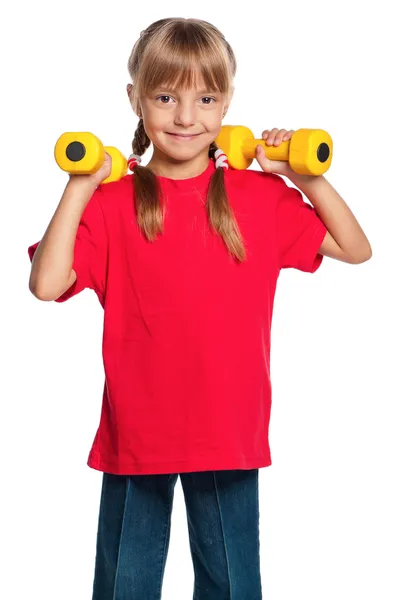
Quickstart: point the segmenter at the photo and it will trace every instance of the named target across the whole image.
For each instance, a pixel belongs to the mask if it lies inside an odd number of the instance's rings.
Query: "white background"
[[[392,150],[391,39],[387,2],[250,2],[242,4],[199,3],[185,11],[185,2],[148,3],[69,0],[65,3],[38,1],[9,4],[2,17],[1,50],[2,65],[1,124],[2,137],[1,302],[2,397],[0,426],[1,460],[1,565],[0,596],[9,600],[34,597],[44,600],[86,600],[91,597],[102,473],[88,468],[86,461],[99,421],[104,376],[101,352],[103,313],[95,293],[88,289],[64,304],[38,301],[28,290],[30,268],[27,247],[41,238],[57,206],[68,178],[56,165],[53,156],[54,144],[63,131],[90,131],[128,156],[137,122],[126,95],[128,56],[142,29],[159,18],[180,16],[206,19],[220,28],[235,51],[238,63],[235,94],[224,124],[245,124],[259,137],[264,128],[322,128],[331,133],[335,156],[326,177],[350,206],[372,244],[373,258],[365,264],[349,265],[326,258],[319,271],[312,275],[293,270],[282,271],[277,287],[272,334],[272,369],[273,401],[270,436],[273,465],[259,471],[261,565],[263,600],[393,600],[392,386],[391,195]],[[171,537],[163,587],[163,600],[192,599],[193,575],[182,489],[178,478],[173,509]],[[150,161],[151,147],[143,158],[142,165]]]

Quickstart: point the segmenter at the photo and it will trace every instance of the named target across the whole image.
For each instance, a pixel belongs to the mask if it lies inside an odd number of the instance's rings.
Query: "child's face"
[[[196,86],[188,90],[172,90],[164,86],[153,91],[139,101],[140,116],[143,118],[145,130],[152,143],[164,153],[174,159],[188,160],[208,149],[211,143],[217,138],[222,126],[222,120],[228,108],[231,98],[227,98],[221,93],[205,89],[203,81],[199,75]],[[189,139],[172,135],[177,134],[194,136]],[[131,89],[128,94],[131,96]]]

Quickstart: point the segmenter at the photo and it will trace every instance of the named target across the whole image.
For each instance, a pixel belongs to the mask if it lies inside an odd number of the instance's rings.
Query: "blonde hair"
[[[194,84],[196,72],[200,71],[207,88],[228,95],[233,89],[232,80],[236,73],[237,64],[232,48],[218,29],[210,23],[199,19],[168,18],[155,21],[143,31],[134,46],[128,61],[128,70],[134,84],[135,93],[132,100],[134,111],[138,113],[137,107],[139,98],[164,84],[173,87],[189,88]],[[245,260],[246,254],[242,238],[226,192],[223,167],[217,167],[209,183],[206,206],[209,222],[214,231],[221,236],[231,255],[241,261]],[[164,215],[162,193],[156,176],[151,169],[140,164],[133,168],[134,194],[138,225],[149,241],[153,241],[158,234],[163,232]],[[146,133],[142,119],[140,119],[132,143],[132,152],[142,156],[150,145],[151,141]],[[214,159],[214,154],[218,147],[213,141],[208,152],[209,158]]]

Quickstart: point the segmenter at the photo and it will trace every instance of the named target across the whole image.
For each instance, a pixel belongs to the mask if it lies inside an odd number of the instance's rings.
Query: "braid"
[[[215,160],[214,154],[218,148],[218,147],[215,141],[213,141],[210,145],[208,153],[209,157],[210,158],[214,160]]]
[[[163,204],[161,191],[158,187],[156,177],[149,167],[137,164],[133,166],[134,178],[134,199],[138,225],[146,237],[148,241],[152,242],[156,238],[157,234],[163,234],[163,224],[165,209]],[[132,150],[135,155],[142,156],[150,145],[151,141],[145,130],[142,117],[138,123],[132,142]]]
[[[209,221],[215,232],[221,236],[232,256],[241,261],[245,260],[246,256],[246,250],[244,245],[244,241],[228,197],[225,184],[224,167],[217,165],[211,180],[208,192],[207,203],[206,207]],[[219,148],[214,140],[210,145],[208,153],[210,158],[216,160],[214,154]]]
[[[133,153],[138,154],[136,155],[142,156],[150,145],[152,140],[148,137],[144,128],[143,119],[140,119],[137,126],[132,143],[132,149]]]

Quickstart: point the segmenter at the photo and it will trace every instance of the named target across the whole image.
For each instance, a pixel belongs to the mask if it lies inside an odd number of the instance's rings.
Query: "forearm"
[[[94,192],[95,187],[90,180],[84,180],[71,177],[66,186],[58,206],[36,251],[33,258],[29,283],[29,288],[34,295],[43,299],[57,297],[66,289],[70,278],[72,268],[76,235],[81,218],[86,206]]]
[[[364,232],[347,204],[323,175],[319,176],[303,176],[295,174],[295,176],[291,175],[291,180],[304,194],[309,200],[314,207],[319,217],[337,244],[346,255],[354,259],[358,260],[362,258],[371,256],[371,246]]]

